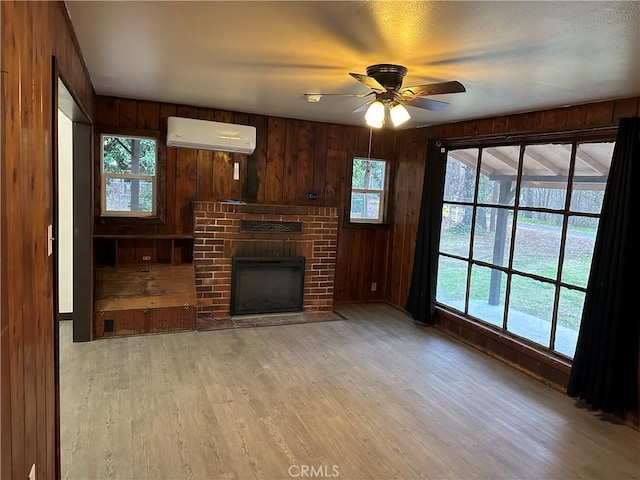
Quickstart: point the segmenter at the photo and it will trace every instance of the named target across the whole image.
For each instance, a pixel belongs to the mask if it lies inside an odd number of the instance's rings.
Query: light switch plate
[[[53,239],[54,241],[53,234],[53,227],[50,223],[47,228],[47,255],[50,256],[53,254]]]

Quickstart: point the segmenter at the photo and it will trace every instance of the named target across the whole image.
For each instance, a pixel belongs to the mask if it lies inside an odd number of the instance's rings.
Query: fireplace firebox
[[[232,262],[232,277],[230,315],[241,315],[292,312],[301,312],[303,308],[303,300],[305,257],[233,257]]]

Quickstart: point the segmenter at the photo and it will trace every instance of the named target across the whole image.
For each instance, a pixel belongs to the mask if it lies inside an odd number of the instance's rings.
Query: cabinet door
[[[107,337],[119,335],[130,335],[136,333],[134,325],[134,320],[135,310],[118,310],[114,311],[96,312],[94,316],[95,336],[98,337]]]
[[[104,320],[105,318],[105,312],[101,311],[99,312],[94,312],[94,337],[99,338],[103,337],[105,333],[104,330],[105,324]]]
[[[188,305],[183,307],[175,307],[175,320],[174,324],[171,328],[171,330],[195,330],[195,316],[196,310],[195,306]]]
[[[168,332],[172,323],[175,315],[174,313],[175,307],[167,307],[165,308],[160,308],[154,309],[152,321],[151,332]]]
[[[134,315],[134,326],[136,333],[148,333],[152,331],[154,313],[154,309],[144,308],[140,310],[135,310]]]
[[[193,330],[195,326],[195,307],[191,306],[183,307],[179,307],[174,307],[158,308],[153,310],[152,329],[153,332],[164,332],[186,330]]]

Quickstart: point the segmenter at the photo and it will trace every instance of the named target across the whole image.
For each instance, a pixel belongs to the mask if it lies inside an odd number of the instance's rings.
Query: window
[[[156,215],[156,182],[157,160],[157,139],[151,138],[102,134],[100,138],[101,144],[101,212],[103,216],[120,216],[147,217]]]
[[[354,158],[352,168],[352,181],[350,215],[350,222],[369,223],[383,223],[385,216],[385,203],[387,179],[386,178],[386,161],[377,159]]]
[[[439,256],[436,300],[441,307],[453,309],[554,352],[570,358],[574,355],[605,188],[614,146],[613,142],[583,142],[570,141],[563,143],[506,145],[493,147],[452,149],[448,151]]]

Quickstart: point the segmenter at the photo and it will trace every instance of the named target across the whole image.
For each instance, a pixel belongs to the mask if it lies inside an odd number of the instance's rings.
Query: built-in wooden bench
[[[195,272],[193,264],[142,264],[144,265],[102,266],[96,269],[96,286],[94,308],[94,332],[96,337],[115,336],[196,329],[196,309]]]
[[[196,329],[197,304],[195,270],[192,260],[193,237],[188,235],[96,235],[93,240],[96,253],[94,305],[94,338]],[[128,260],[134,256],[125,251],[121,252],[119,246],[128,247],[131,241],[151,241],[163,247],[156,249],[167,254],[137,258],[132,262]]]

